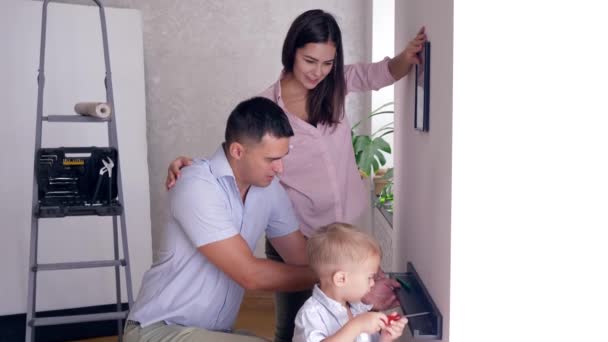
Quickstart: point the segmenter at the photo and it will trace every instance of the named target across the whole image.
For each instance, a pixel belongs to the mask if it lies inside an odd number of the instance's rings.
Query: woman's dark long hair
[[[282,54],[282,64],[286,72],[293,72],[296,50],[310,43],[325,43],[332,42],[336,48],[336,54],[331,72],[313,89],[308,92],[307,100],[308,122],[315,126],[319,123],[331,125],[337,124],[344,116],[344,106],[346,91],[346,85],[344,75],[344,69],[343,52],[340,28],[332,15],[321,10],[316,9],[304,12],[295,19],[288,32],[283,45]]]

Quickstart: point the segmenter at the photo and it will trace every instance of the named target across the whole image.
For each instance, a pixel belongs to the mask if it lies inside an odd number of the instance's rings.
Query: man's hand
[[[192,164],[192,158],[183,156],[180,156],[171,162],[168,169],[168,173],[166,181],[166,186],[167,190],[171,189],[174,185],[180,174],[180,169],[184,167]]]
[[[394,292],[395,289],[400,287],[399,283],[393,279],[388,278],[381,269],[376,276],[375,283],[371,290],[362,298],[362,302],[366,304],[372,304],[374,310],[382,311],[394,308],[399,306],[399,303]]]

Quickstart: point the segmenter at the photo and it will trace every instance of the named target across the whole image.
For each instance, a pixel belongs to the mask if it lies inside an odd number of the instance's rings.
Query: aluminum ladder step
[[[63,270],[73,269],[94,268],[104,267],[119,266],[126,266],[126,259],[121,259],[119,260],[107,260],[91,261],[77,262],[57,263],[39,264],[31,268],[35,272],[38,271]]]
[[[79,115],[49,115],[41,117],[43,121],[54,122],[64,122],[81,123],[85,122],[86,123],[108,122],[112,119],[103,119],[95,117]]]
[[[59,325],[64,324],[84,322],[100,321],[113,320],[126,319],[129,311],[120,311],[118,312],[113,312],[92,314],[65,316],[43,317],[35,318],[29,321],[28,324],[33,327],[38,326]]]
[[[77,205],[61,204],[57,205],[53,202],[40,201],[37,169],[39,165],[35,161],[33,170],[32,213],[29,256],[25,342],[36,342],[36,328],[40,326],[49,326],[73,323],[117,320],[118,340],[122,341],[122,320],[126,319],[128,312],[122,309],[121,270],[118,266],[124,266],[125,283],[129,308],[133,307],[133,295],[130,269],[131,265],[128,248],[125,211],[121,204],[124,200],[121,176],[121,162],[117,163],[115,171],[117,182],[118,198],[110,205],[95,205],[87,206],[82,203],[74,203]],[[92,314],[78,314],[44,317],[36,317],[37,285],[38,271],[63,270],[89,268],[111,267],[114,266],[117,311]],[[52,263],[38,263],[39,235],[39,221],[43,218],[53,218],[69,216],[112,216],[114,253],[110,260]],[[43,127],[47,127],[46,123],[107,123],[108,145],[118,151],[118,133],[113,91],[107,24],[102,0],[93,0],[99,9],[99,14],[105,71],[105,101],[112,109],[113,114],[105,119],[77,114],[66,111],[44,114],[45,63],[48,3],[52,0],[42,0],[42,14],[40,42],[40,55],[38,71],[38,86],[34,150],[34,159],[42,149]],[[122,260],[119,249],[119,239],[122,246]]]

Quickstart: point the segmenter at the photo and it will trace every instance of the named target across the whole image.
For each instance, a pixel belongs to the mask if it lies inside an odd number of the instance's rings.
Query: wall
[[[31,205],[37,85],[36,79],[39,59],[41,3],[27,1],[1,1],[0,6],[0,39],[4,48],[0,58],[0,100],[3,106],[3,122],[0,126],[0,176],[2,180],[0,202],[1,231],[0,246],[0,316],[26,312],[31,212]],[[148,268],[151,259],[150,206],[146,135],[146,117],[141,16],[137,10],[109,9],[107,15],[121,165],[134,293],[137,293],[143,272]],[[44,114],[70,114],[76,101],[105,101],[104,77],[105,73],[98,11],[92,7],[51,4],[48,12],[45,97]],[[112,224],[110,217],[70,217],[59,219],[43,219],[39,221],[39,263],[45,263],[113,259]],[[39,272],[37,310],[47,310],[108,304],[115,301],[114,269],[110,268]],[[45,123],[42,147],[73,146],[107,146],[107,124],[67,124]],[[126,291],[123,285],[123,298],[126,302]]]
[[[453,186],[452,204],[451,307],[451,342],[501,341],[572,341],[583,342],[608,340],[605,321],[608,304],[607,244],[608,142],[608,103],[606,96],[608,73],[608,51],[606,41],[608,7],[605,3],[592,1],[562,2],[516,0],[500,3],[481,1],[457,1],[454,13]]]
[[[211,154],[223,139],[225,121],[230,111],[239,101],[255,95],[277,80],[281,69],[281,49],[284,37],[293,19],[303,11],[319,7],[334,14],[342,30],[346,63],[371,60],[371,2],[365,1],[318,0],[302,2],[261,0],[245,1],[238,0],[218,1],[181,0],[177,1],[149,0],[106,0],[105,5],[140,9],[143,15],[145,64],[147,99],[147,126],[153,245],[158,246],[166,213],[166,192],[163,186],[168,163],[178,155],[203,156]],[[348,96],[347,112],[353,123],[369,112],[370,94]],[[63,0],[63,2],[90,4],[89,0]]]
[[[395,270],[404,271],[408,260],[413,263],[444,317],[444,341],[448,341],[450,316],[450,263],[451,183],[452,119],[452,95],[453,1],[427,0],[423,1],[395,1],[395,50],[400,52],[415,35],[421,26],[425,25],[428,38],[431,43],[430,102],[430,130],[427,134],[417,131],[413,128],[414,116],[414,74],[395,85],[395,123],[396,127],[395,142],[395,193],[393,249]]]
[[[605,4],[590,1],[574,3],[514,1],[499,4],[485,1],[454,2],[411,0],[396,3],[396,42],[399,49],[421,24],[425,24],[432,45],[430,131],[425,135],[413,130],[412,102],[413,96],[412,79],[396,86],[397,116],[396,153],[397,184],[395,222],[398,246],[394,247],[397,265],[412,260],[444,315],[444,341],[458,342],[547,341],[606,341],[605,310],[608,306],[606,262],[608,258],[606,230],[608,221],[605,211],[608,188],[608,164],[605,157],[608,144],[606,86],[608,52],[604,43],[607,28]]]
[[[262,90],[277,79],[280,71],[280,50],[284,36],[291,22],[299,13],[312,8],[322,8],[335,14],[343,32],[346,62],[370,61],[371,57],[371,5],[366,2],[314,1],[303,3],[289,3],[266,1],[224,1],[186,1],[172,2],[162,1],[114,0],[103,2],[107,6],[137,9],[142,13],[145,67],[147,159],[149,172],[150,201],[146,198],[140,205],[144,207],[151,206],[151,228],[153,246],[157,246],[161,238],[160,231],[164,223],[166,194],[163,185],[168,162],[178,155],[203,156],[213,152],[222,139],[225,119],[237,102]],[[3,241],[11,242],[6,251],[14,254],[2,262],[3,268],[10,268],[5,274],[17,280],[14,286],[3,282],[3,293],[10,296],[2,300],[2,314],[23,312],[27,278],[27,250],[29,241],[27,224],[24,231],[19,225],[20,233],[14,237],[20,242],[15,245],[10,237]],[[130,239],[142,253],[142,269],[137,268],[133,274],[134,292],[138,290],[142,271],[150,265],[148,230],[136,240]],[[347,104],[349,117],[354,121],[366,114],[370,105],[369,94],[349,96]],[[22,31],[16,31],[14,27],[7,28],[4,33],[19,32],[38,42],[40,15],[30,16]],[[57,296],[52,303],[40,302],[43,309],[65,307],[64,297]],[[37,42],[24,54],[36,64]],[[75,300],[72,306],[98,302],[94,297]],[[51,8],[58,2],[91,5],[91,1],[67,1],[52,1]],[[7,15],[19,2],[3,2]],[[52,249],[41,254],[54,257],[63,253]],[[22,51],[24,42],[15,41],[14,51]],[[114,69],[115,87],[125,84],[116,80],[119,70]],[[23,169],[28,176],[31,163],[23,163]],[[34,75],[27,86],[35,91]],[[9,79],[26,77],[11,72]],[[3,185],[3,200],[13,201],[18,199],[6,197]],[[27,146],[23,146],[27,158],[31,152]],[[263,255],[260,243],[255,254]],[[23,197],[24,209],[30,201]],[[150,223],[137,227],[146,230]],[[137,180],[148,182],[147,176]],[[35,5],[27,1],[22,1],[29,6]],[[131,21],[139,22],[140,18],[132,18]],[[140,166],[147,166],[144,159]],[[133,39],[128,34],[124,39]],[[139,155],[146,158],[145,153]]]

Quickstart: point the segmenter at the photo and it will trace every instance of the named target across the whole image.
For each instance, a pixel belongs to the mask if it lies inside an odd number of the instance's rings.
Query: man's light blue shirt
[[[142,327],[161,321],[171,324],[198,327],[211,330],[231,330],[237,316],[244,293],[244,289],[220,270],[198,251],[197,247],[229,238],[240,234],[252,250],[264,231],[269,239],[289,234],[297,230],[298,226],[289,198],[276,177],[268,187],[250,187],[244,205],[239,192],[233,172],[226,158],[224,150],[221,146],[209,160],[195,160],[193,165],[182,169],[180,178],[170,192],[170,210],[159,259],[144,275],[140,291],[129,318],[140,323]]]

